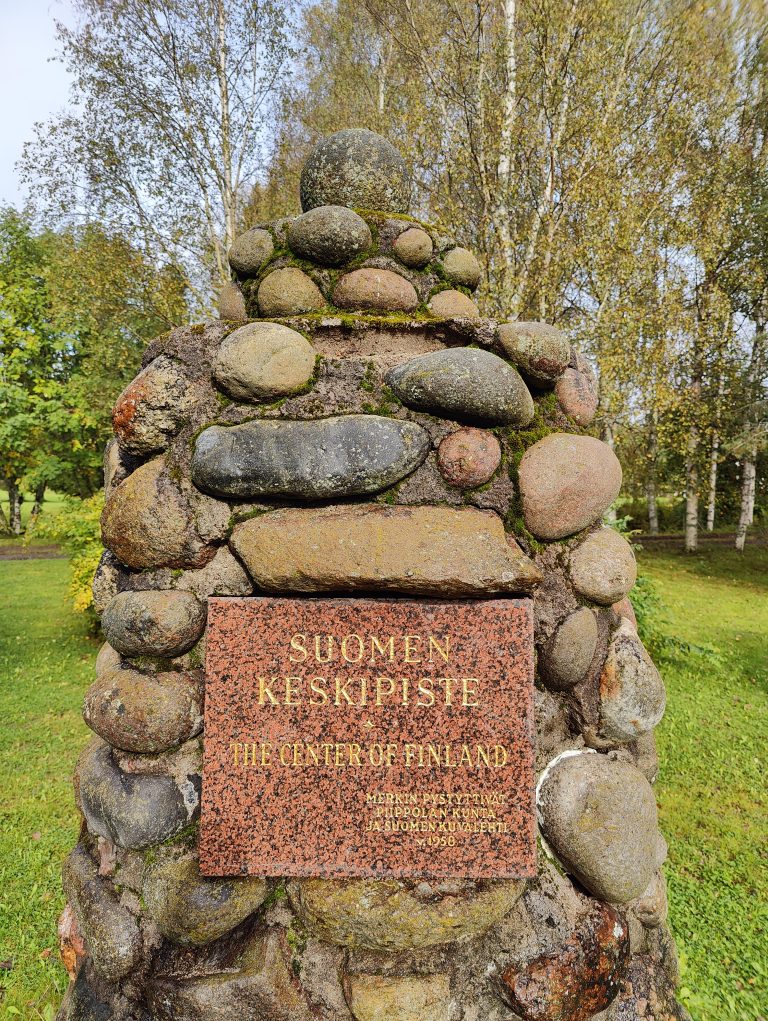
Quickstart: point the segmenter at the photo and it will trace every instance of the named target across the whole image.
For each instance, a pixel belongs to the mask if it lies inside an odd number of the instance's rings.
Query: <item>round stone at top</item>
[[[300,183],[301,206],[304,211],[325,205],[336,205],[398,213],[407,213],[410,193],[410,180],[405,163],[398,151],[383,137],[367,129],[346,129],[323,138],[310,154],[303,168]]]

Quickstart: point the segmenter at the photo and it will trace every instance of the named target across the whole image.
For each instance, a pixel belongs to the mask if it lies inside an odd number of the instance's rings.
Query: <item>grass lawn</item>
[[[91,681],[97,643],[88,637],[85,618],[69,611],[67,596],[69,566],[64,560],[0,561],[0,775],[3,779],[0,797],[0,988],[0,1018],[52,1019],[68,980],[58,961],[55,923],[63,902],[59,877],[62,858],[77,838],[78,823],[72,802],[71,775],[77,753],[89,736],[79,712],[84,690]]]
[[[660,664],[668,690],[668,711],[657,732],[662,767],[658,787],[662,826],[671,846],[667,868],[671,922],[680,951],[683,976],[681,995],[696,1021],[749,1021],[768,1018],[768,836],[764,752],[768,721],[768,550],[751,547],[744,558],[731,549],[708,549],[697,556],[654,549],[639,553],[641,570],[654,580],[670,611],[669,631],[695,644],[714,646],[717,655],[680,657]]]
[[[743,559],[730,550],[713,549],[693,558],[655,548],[640,554],[642,571],[654,579],[670,609],[669,630],[694,643],[716,647],[716,655],[677,657],[661,664],[669,693],[669,708],[658,733],[663,766],[658,786],[663,828],[670,841],[669,879],[672,923],[682,956],[683,997],[696,1021],[756,1021],[768,1018],[768,917],[767,825],[760,753],[768,715],[768,550],[751,548]],[[88,734],[78,714],[82,695],[90,681],[97,645],[87,634],[84,619],[69,612],[66,601],[67,565],[62,560],[0,562],[0,768],[4,777],[0,825],[0,982],[0,1018],[51,1019],[67,981],[56,954],[55,920],[63,904],[59,879],[60,862],[78,836],[69,779],[74,761]]]

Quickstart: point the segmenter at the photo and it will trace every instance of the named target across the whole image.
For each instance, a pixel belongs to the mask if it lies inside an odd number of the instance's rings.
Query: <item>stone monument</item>
[[[586,432],[598,406],[593,371],[560,331],[543,323],[490,321],[471,297],[482,277],[479,261],[443,229],[409,217],[409,179],[398,151],[372,132],[351,129],[321,140],[300,178],[303,214],[248,230],[228,253],[235,278],[221,294],[221,320],[175,330],[148,345],[142,371],[117,400],[105,465],[104,555],[93,585],[105,637],[83,713],[95,736],[77,763],[74,788],[83,823],[79,842],[65,863],[61,944],[72,982],[58,1017],[64,1021],[566,1021],[666,1021],[688,1017],[675,1000],[676,957],[666,920],[665,853],[652,785],[658,772],[653,730],[664,712],[664,684],[639,639],[628,594],[636,577],[632,548],[600,520],[619,492],[622,471],[612,449]]]

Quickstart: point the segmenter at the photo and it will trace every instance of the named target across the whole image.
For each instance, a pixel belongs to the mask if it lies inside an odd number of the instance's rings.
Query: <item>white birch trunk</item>
[[[697,457],[698,437],[698,427],[694,425],[691,429],[687,445],[686,472],[686,491],[684,543],[686,552],[695,552],[698,547],[698,537],[699,477]]]
[[[719,457],[720,435],[716,427],[713,432],[710,454],[710,461],[706,526],[707,532],[713,532],[714,528],[716,504],[718,469]]]
[[[747,531],[753,520],[756,479],[756,470],[757,448],[753,449],[743,463],[742,476],[740,513],[735,542],[735,548],[740,552],[744,552]]]

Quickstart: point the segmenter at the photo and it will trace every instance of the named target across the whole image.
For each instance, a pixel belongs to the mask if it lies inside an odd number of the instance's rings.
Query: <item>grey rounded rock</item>
[[[315,352],[308,340],[298,332],[281,324],[254,322],[237,329],[222,342],[214,361],[213,372],[217,384],[233,398],[246,401],[275,399],[292,393],[304,386],[312,376],[315,364]]]
[[[432,258],[434,247],[432,240],[429,234],[421,228],[413,227],[407,229],[396,238],[393,244],[393,251],[396,257],[405,265],[412,268],[419,268],[425,265]]]
[[[273,271],[264,278],[258,288],[257,299],[261,316],[278,318],[318,311],[324,307],[326,303],[322,293],[312,279],[299,269],[294,267],[285,267]]]
[[[475,348],[452,348],[419,356],[389,371],[387,382],[395,394],[409,407],[436,413],[453,418],[522,426],[529,424],[534,414],[533,399],[517,371],[496,355]]]
[[[654,728],[662,719],[666,703],[666,693],[662,678],[642,644],[631,622],[624,618],[612,639],[600,679],[600,724],[598,737],[604,741],[624,743],[633,741]]]
[[[77,844],[63,865],[63,884],[68,901],[74,909],[80,933],[85,939],[90,956],[97,971],[109,982],[118,982],[140,964],[143,947],[141,933],[135,918],[116,898],[112,885],[100,876],[98,868],[82,844]]]
[[[96,614],[101,615],[108,604],[116,594],[125,574],[123,567],[111,551],[105,550],[100,559],[92,580],[92,605]]]
[[[539,655],[539,669],[543,680],[547,687],[554,690],[567,690],[581,681],[587,673],[596,651],[598,638],[598,628],[596,616],[591,610],[585,607],[580,607],[566,618],[559,626]]]
[[[171,658],[182,655],[195,645],[204,631],[206,619],[205,607],[191,593],[171,591],[150,591],[132,592],[126,591],[114,596],[102,615],[102,628],[108,641],[115,650],[127,657],[148,656]]]
[[[143,883],[143,898],[147,912],[157,925],[163,935],[174,942],[183,945],[204,945],[227,933],[259,908],[267,896],[269,889],[265,880],[259,877],[208,878],[200,875],[198,857],[192,853],[180,857],[169,854],[160,857],[151,863],[146,872]]]
[[[592,601],[607,606],[624,598],[635,583],[637,576],[637,565],[632,547],[623,536],[610,527],[603,527],[589,535],[571,554],[570,565],[571,579],[577,592]]]
[[[241,277],[255,277],[274,252],[274,244],[271,234],[266,230],[259,228],[253,228],[238,236],[229,249],[229,261],[231,266]]]
[[[95,663],[95,672],[96,676],[105,673],[121,666],[122,660],[120,655],[108,642],[104,642],[101,647],[97,655]]]
[[[475,290],[481,281],[482,270],[479,262],[473,253],[462,247],[455,247],[443,256],[443,269],[448,280],[453,284]]]
[[[187,775],[179,785],[173,777],[166,775],[139,775],[123,772],[115,762],[109,745],[95,740],[81,755],[76,768],[75,783],[79,803],[91,833],[107,838],[128,851],[143,849],[170,839],[192,822],[198,815],[201,778],[199,774]]]
[[[524,454],[518,469],[519,484],[526,527],[537,537],[548,541],[560,539],[576,533],[594,523],[612,503],[620,491],[622,476],[621,466],[611,447],[596,438],[562,433],[552,433],[532,445]]]
[[[556,328],[546,323],[516,321],[500,325],[497,334],[499,343],[504,352],[517,366],[525,377],[535,384],[542,386],[553,386],[567,368],[570,358],[570,345],[564,334]]]
[[[299,255],[324,265],[338,266],[353,259],[372,246],[372,237],[370,229],[364,219],[348,207],[337,205],[323,205],[311,209],[295,219],[288,230],[288,242],[291,249]]]
[[[300,182],[301,208],[306,211],[323,205],[336,205],[398,213],[407,213],[410,193],[410,178],[404,161],[398,152],[384,137],[366,129],[345,129],[323,138],[313,149],[303,167]]]
[[[646,779],[633,765],[596,753],[581,753],[557,759],[549,766],[539,784],[537,802],[542,835],[563,865],[594,897],[613,903],[624,903],[638,897],[644,892],[665,854],[665,845],[658,831],[657,809],[653,789]]]
[[[203,431],[196,440],[192,461],[192,479],[199,488],[229,498],[250,498],[260,496],[292,497],[303,501],[374,493],[386,488],[413,472],[424,460],[431,445],[427,433],[416,423],[370,415],[349,415],[313,421],[253,421],[233,427],[213,426]]]

